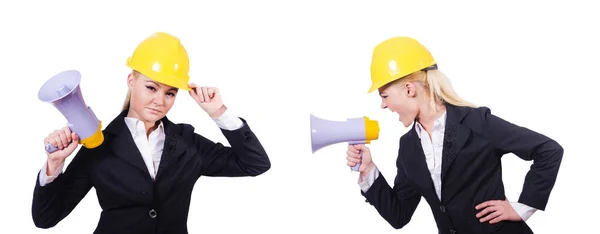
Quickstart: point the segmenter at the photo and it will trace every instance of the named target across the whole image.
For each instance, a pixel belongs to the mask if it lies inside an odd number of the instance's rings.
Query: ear
[[[403,87],[406,95],[412,98],[416,96],[416,87],[413,82],[406,82]]]
[[[127,78],[127,85],[130,90],[133,89],[134,81],[135,83],[135,78],[133,74],[131,73],[130,73]]]

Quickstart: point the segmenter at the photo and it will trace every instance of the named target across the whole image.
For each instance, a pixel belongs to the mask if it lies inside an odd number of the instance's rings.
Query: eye
[[[389,96],[386,95],[381,96],[383,99],[385,99]]]
[[[156,90],[154,87],[150,86],[146,86],[147,88],[153,91],[157,91]]]
[[[175,97],[176,95],[176,94],[172,92],[169,92],[166,94],[172,97]]]

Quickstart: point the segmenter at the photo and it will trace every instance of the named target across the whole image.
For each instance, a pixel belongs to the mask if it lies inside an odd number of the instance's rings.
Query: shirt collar
[[[434,131],[443,131],[445,128],[447,112],[445,110],[444,113],[438,118],[434,121],[433,130]],[[417,121],[415,121],[415,126],[418,137],[421,138],[421,136],[425,130],[423,126]]]
[[[134,137],[138,135],[139,134],[144,134],[145,136],[146,132],[145,127],[143,122],[136,118],[130,117],[125,117],[124,119],[127,126],[131,133]],[[162,121],[159,121],[158,127],[157,127],[156,131],[159,131],[159,133],[164,133],[164,126]]]

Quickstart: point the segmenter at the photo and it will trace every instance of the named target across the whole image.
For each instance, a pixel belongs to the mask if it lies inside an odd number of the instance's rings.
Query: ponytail
[[[429,87],[430,93],[430,97],[435,97],[432,100],[432,105],[434,105],[436,99],[453,105],[458,106],[477,107],[472,103],[467,101],[459,96],[454,89],[450,81],[440,70],[435,69],[426,71],[425,78]]]
[[[452,105],[458,106],[477,107],[473,103],[469,102],[462,98],[457,94],[452,86],[451,81],[440,70],[436,69],[428,69],[416,72],[411,74],[404,78],[398,80],[407,81],[412,81],[420,83],[423,87],[429,91],[430,103],[433,108],[436,108],[436,102],[448,103]]]
[[[125,110],[129,109],[130,105],[131,96],[131,92],[129,90],[126,95],[126,98],[123,104],[122,109],[121,111],[125,111]]]
[[[130,108],[131,94],[132,93],[128,90],[127,94],[122,107],[121,110],[122,111],[124,111]],[[134,77],[134,79],[137,79],[139,74],[141,74],[138,71],[134,70],[132,70],[131,75],[135,76]]]

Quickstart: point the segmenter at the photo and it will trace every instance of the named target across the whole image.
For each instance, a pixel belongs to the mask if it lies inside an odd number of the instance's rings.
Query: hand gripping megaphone
[[[345,121],[335,121],[322,119],[310,114],[310,120],[311,134],[312,150],[313,154],[320,149],[326,146],[342,142],[347,142],[352,145],[357,144],[368,144],[373,140],[379,139],[379,123],[375,120],[371,120],[367,117],[353,118],[349,118]],[[361,164],[359,163],[352,168],[353,171],[358,171]],[[362,157],[362,151],[361,153],[361,159]]]
[[[61,112],[64,117],[68,120],[68,126],[70,130],[78,135],[80,140],[80,144],[87,148],[94,148],[102,144],[104,140],[104,136],[101,129],[103,124],[94,114],[90,107],[86,106],[80,88],[81,74],[75,70],[66,70],[55,75],[45,82],[40,89],[38,93],[38,98],[44,102],[50,103]],[[45,148],[49,154],[59,149],[48,142]]]

